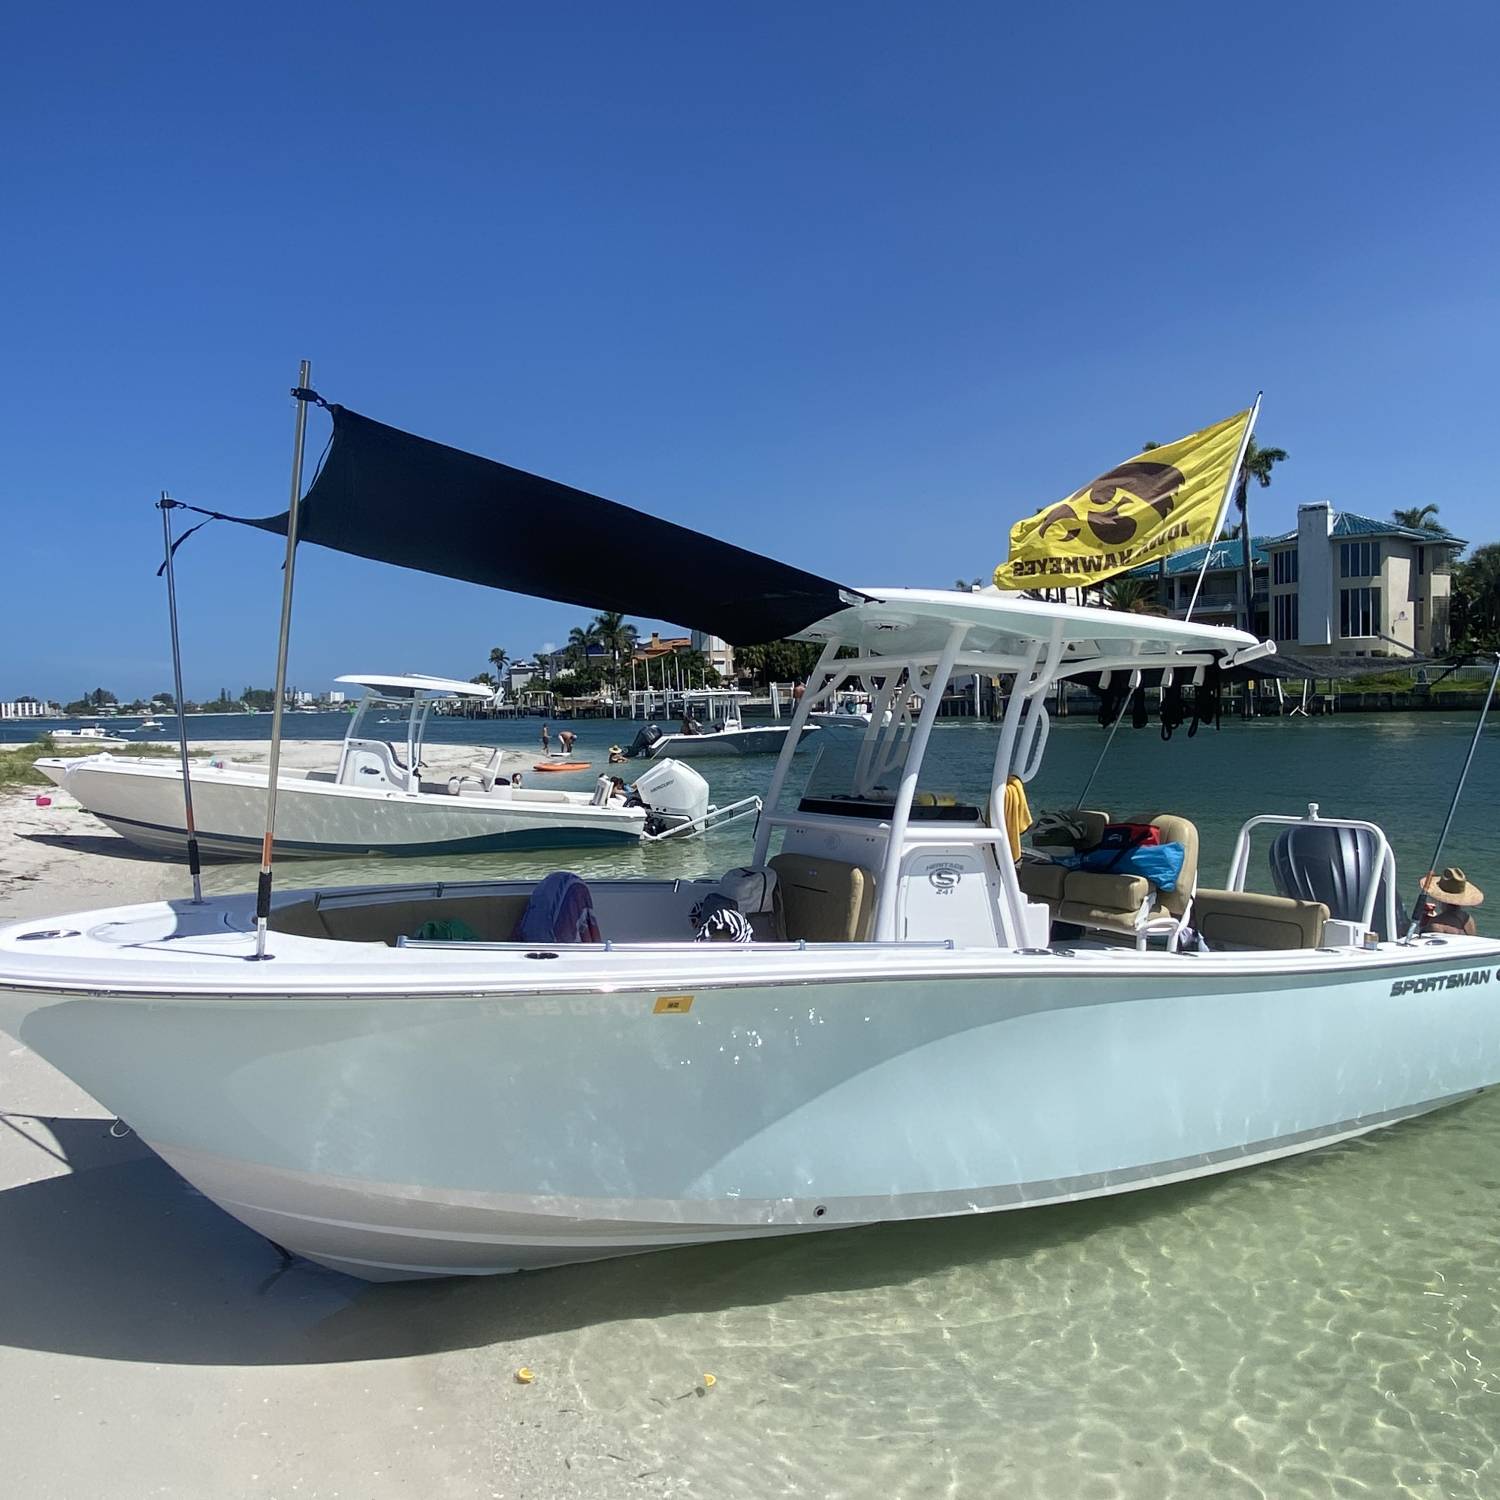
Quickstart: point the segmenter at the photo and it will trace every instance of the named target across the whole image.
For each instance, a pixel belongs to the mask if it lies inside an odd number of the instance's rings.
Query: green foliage
[[[1155,580],[1123,576],[1105,582],[1102,588],[1103,603],[1107,608],[1124,612],[1157,615],[1165,613],[1158,599],[1158,588]]]
[[[1475,549],[1468,558],[1453,565],[1451,583],[1450,630],[1453,651],[1460,654],[1500,650],[1500,543],[1491,543]]]
[[[815,643],[781,640],[736,649],[736,667],[741,676],[749,676],[756,684],[765,685],[772,681],[805,681],[814,669],[821,654],[821,648]]]
[[[1440,509],[1439,504],[1430,502],[1420,506],[1394,509],[1392,513],[1392,520],[1399,525],[1419,529],[1431,527],[1438,524],[1435,519]]]
[[[560,697],[588,697],[597,695],[602,682],[602,676],[596,672],[590,673],[570,671],[560,674],[549,683],[550,690]]]

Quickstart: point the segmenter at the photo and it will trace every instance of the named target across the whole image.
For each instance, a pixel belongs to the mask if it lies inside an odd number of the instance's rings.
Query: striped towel
[[[755,939],[750,923],[731,899],[718,894],[705,896],[692,910],[691,915],[696,941],[750,943]]]

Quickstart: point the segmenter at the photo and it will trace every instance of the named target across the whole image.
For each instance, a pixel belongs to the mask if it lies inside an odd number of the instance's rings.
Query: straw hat
[[[1461,907],[1476,906],[1483,903],[1483,891],[1468,881],[1462,869],[1449,866],[1438,873],[1430,873],[1420,882],[1421,890],[1435,900],[1449,905]]]

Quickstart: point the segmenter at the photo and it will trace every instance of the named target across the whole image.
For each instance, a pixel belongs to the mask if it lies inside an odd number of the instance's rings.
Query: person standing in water
[[[559,734],[559,743],[561,752],[565,755],[571,755],[577,734],[570,729],[563,729]]]
[[[550,754],[550,727],[544,722],[540,732],[540,742],[543,755]]]

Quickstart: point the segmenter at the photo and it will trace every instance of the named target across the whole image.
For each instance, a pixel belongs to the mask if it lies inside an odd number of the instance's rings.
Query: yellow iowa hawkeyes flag
[[[1254,407],[1206,429],[1129,459],[1062,501],[1017,523],[1011,530],[1009,559],[995,569],[994,583],[1001,589],[1051,588],[1090,584],[1157,560],[1168,553],[1214,540],[1231,477]]]

